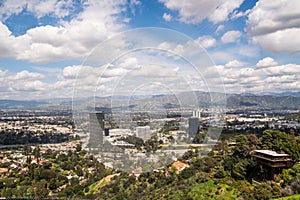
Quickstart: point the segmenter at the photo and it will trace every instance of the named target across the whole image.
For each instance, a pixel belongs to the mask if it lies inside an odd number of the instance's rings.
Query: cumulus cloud
[[[199,43],[202,47],[207,49],[208,48],[212,47],[216,45],[216,39],[213,38],[213,37],[206,35],[208,36],[202,36],[197,38],[195,41]]]
[[[224,43],[229,43],[237,41],[241,36],[241,32],[240,31],[232,30],[233,31],[229,31],[224,34],[221,38],[221,41]]]
[[[219,25],[216,30],[216,34],[219,34],[220,31],[224,30],[224,25]]]
[[[48,84],[41,82],[43,81],[35,80],[34,81],[18,82],[14,84],[11,85],[11,89],[13,89],[15,91],[29,91],[27,92],[34,91],[41,91],[46,89],[46,85]]]
[[[245,65],[246,64],[237,60],[233,60],[229,61],[226,65],[225,63],[225,67],[241,67]]]
[[[224,21],[228,20],[228,16],[236,9],[240,7],[244,0],[225,0],[227,1],[223,1],[223,3],[216,8],[213,13],[209,15],[208,19],[212,22],[216,24]]]
[[[174,10],[179,12],[179,21],[190,24],[195,24],[200,22],[206,18],[207,18],[210,13],[212,12],[222,3],[221,0],[191,0],[187,1],[177,0],[158,0],[162,3],[164,3],[165,7],[166,7],[171,10]]]
[[[139,60],[135,57],[128,57],[130,58],[125,58],[125,59],[121,64],[120,62],[119,67],[126,69],[132,69],[139,68],[138,61]]]
[[[242,12],[234,11],[234,12],[231,17],[231,19],[235,19],[246,16],[250,13],[251,9],[249,9],[244,12],[240,11]]]
[[[70,13],[69,11],[72,6],[72,0],[24,0],[20,1],[14,0],[4,0],[0,8],[0,19],[5,20],[8,18],[12,15],[17,15],[23,11],[24,10],[35,15],[38,18],[40,18],[47,15],[50,15],[61,18],[69,15]]]
[[[284,65],[270,66],[271,67],[261,69],[261,71],[269,76],[280,76],[287,75],[300,74],[300,65],[292,64],[288,64]]]
[[[171,21],[172,17],[170,14],[164,13],[163,15],[163,19],[166,21]]]
[[[25,80],[23,79],[27,80],[38,79],[43,79],[45,76],[42,74],[34,72],[28,72],[27,70],[23,70],[23,71],[17,73],[14,78],[17,80]]]
[[[219,65],[217,67],[224,81],[225,87],[228,92],[240,93],[241,92],[266,93],[274,92],[299,91],[300,87],[300,65],[290,63],[281,65],[277,63],[274,59],[268,57],[258,61],[256,65],[252,66],[246,66],[246,64],[236,60],[231,61],[224,65]]]
[[[260,53],[260,49],[258,46],[252,45],[251,46],[242,44],[243,43],[237,43],[239,44],[233,46],[231,45],[224,48],[215,48],[209,51],[211,58],[213,59],[215,63],[220,64],[225,64],[233,60],[242,60],[251,58],[252,60],[257,58],[258,57]]]
[[[256,65],[256,66],[261,68],[265,67],[276,66],[278,64],[274,59],[270,57],[266,57],[259,61],[258,62]]]
[[[158,0],[165,5],[168,9],[178,11],[179,15],[179,19],[178,20],[184,23],[191,24],[196,24],[202,21],[207,18],[212,22],[216,24],[224,21],[228,20],[230,15],[235,9],[239,8],[243,1],[244,0],[187,0],[183,1],[179,0]]]
[[[42,74],[25,70],[19,72],[13,73],[7,70],[1,70],[0,68],[0,89],[2,98],[19,99],[35,99],[36,97],[41,98],[44,93],[46,89],[51,89],[48,87],[48,84],[44,82],[44,80],[45,76]]]
[[[162,91],[168,88],[172,90],[185,91],[190,87],[190,89],[197,89],[204,84],[195,71],[188,72],[189,67],[184,65],[148,64],[142,64],[147,59],[128,56],[119,62],[105,66],[97,67],[78,65],[67,66],[63,68],[57,76],[57,80],[53,82],[47,82],[44,75],[36,72],[32,72],[24,70],[19,72],[14,73],[7,70],[0,70],[0,90],[4,99],[8,93],[8,98],[38,99],[60,97],[78,97],[103,96],[111,94],[115,91],[124,94],[128,94],[127,89],[131,91],[140,90],[139,87],[147,89],[153,84],[159,88],[161,85]],[[273,59],[268,57],[258,61],[255,66],[249,66],[244,62],[237,60],[232,60],[225,64],[216,66],[217,71],[220,73],[221,77],[209,67],[204,67],[200,73],[205,80],[213,83],[216,88],[220,88],[223,84],[227,92],[251,92],[255,93],[272,92],[299,91],[300,87],[300,65],[287,63],[288,64],[279,64]]]
[[[300,19],[299,15],[300,5],[298,1],[282,0],[276,0],[272,1],[264,0],[260,0],[256,5],[251,11],[248,16],[247,25],[247,29],[246,29],[254,43],[256,43],[263,47],[266,50],[274,52],[282,52],[291,53],[300,52],[300,39],[298,36],[300,33]]]
[[[111,1],[107,0],[101,1],[92,0],[85,2],[82,12],[78,14],[72,19],[69,21],[60,20],[60,26],[41,26],[30,29],[24,34],[16,37],[12,35],[8,28],[2,23],[0,23],[0,53],[1,57],[12,57],[21,60],[25,60],[38,63],[62,60],[65,59],[82,58],[88,54],[92,48],[103,40],[108,38],[123,28],[125,24],[119,22],[118,19],[120,15],[124,10],[125,0],[121,0]]]

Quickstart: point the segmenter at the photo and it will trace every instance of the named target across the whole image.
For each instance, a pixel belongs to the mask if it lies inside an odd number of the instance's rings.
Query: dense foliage
[[[59,197],[64,198],[69,197],[89,199],[182,199],[242,199],[246,200],[257,199],[267,199],[300,194],[300,165],[296,164],[291,169],[285,169],[273,179],[264,176],[270,170],[265,166],[259,165],[250,154],[253,149],[267,149],[290,154],[296,162],[300,160],[300,138],[291,131],[285,132],[270,130],[265,130],[260,137],[254,134],[243,134],[234,136],[235,145],[230,147],[225,139],[221,140],[212,151],[205,155],[200,154],[201,149],[192,149],[184,154],[180,160],[190,166],[180,172],[170,165],[158,170],[144,173],[137,177],[129,173],[106,170],[94,157],[89,155],[77,145],[76,151],[64,153],[48,150],[42,154],[38,147],[33,150],[27,147],[23,149],[24,154],[39,158],[45,158],[49,162],[41,164],[30,163],[30,157],[24,167],[29,169],[23,173],[11,171],[6,177],[2,177],[0,181],[0,196],[5,197],[25,197],[28,193],[35,197]],[[138,144],[140,142],[135,138],[129,138],[132,143]],[[8,167],[2,163],[0,167]]]
[[[84,197],[84,189],[89,185],[99,180],[110,173],[106,170],[105,171],[104,165],[100,163],[92,156],[87,155],[85,151],[79,149],[81,147],[75,148],[81,151],[69,151],[65,154],[50,150],[48,150],[44,153],[41,153],[39,147],[32,150],[26,146],[23,151],[28,155],[27,160],[23,165],[21,171],[11,169],[8,174],[0,179],[0,197],[25,197],[29,195],[36,198],[43,198],[51,196],[56,196],[64,198],[67,197]],[[44,159],[48,161],[41,164],[41,162],[32,162],[32,158],[36,158],[39,161]],[[13,163],[7,163],[5,164],[0,164],[0,168],[7,167]]]
[[[255,134],[239,135],[235,137],[236,142],[236,146],[232,147],[228,146],[225,140],[216,145],[215,149],[206,156],[201,156],[193,151],[189,151],[182,157],[182,161],[188,163],[190,167],[177,174],[171,167],[171,173],[166,176],[165,171],[170,170],[169,166],[158,172],[151,172],[145,173],[136,178],[132,175],[124,173],[114,177],[114,181],[100,188],[99,192],[92,194],[90,198],[107,199],[246,199],[265,199],[276,198],[300,193],[300,166],[296,163],[292,169],[286,169],[275,179],[266,179],[263,175],[268,173],[269,169],[256,163],[255,159],[250,156],[251,151],[257,149],[266,149],[284,152],[291,154],[296,161],[299,161],[299,138],[292,134],[278,131],[266,130],[259,139]]]

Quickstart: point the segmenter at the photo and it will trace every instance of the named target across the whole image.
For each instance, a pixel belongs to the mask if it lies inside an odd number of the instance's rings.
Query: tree
[[[40,147],[38,146],[36,146],[33,152],[33,153],[35,157],[35,158],[39,158],[41,154],[40,149]]]
[[[290,154],[293,158],[294,159],[298,161],[300,160],[300,145],[295,143],[295,141],[293,137],[293,135],[290,135],[284,132],[282,132],[278,130],[267,130],[265,131],[264,131],[262,136],[261,139],[262,146],[264,149],[268,149],[273,150],[279,152],[283,151],[286,153]]]
[[[48,197],[49,191],[47,188],[47,181],[43,179],[39,182],[33,182],[32,189],[30,191],[30,195],[31,193],[33,197],[38,198],[44,198]]]
[[[54,190],[58,188],[59,187],[56,178],[55,180],[54,178],[50,180],[49,183],[49,188],[50,190]]]
[[[77,144],[76,147],[76,152],[80,152],[82,149],[82,145],[81,144]]]
[[[291,182],[291,187],[294,192],[294,193],[298,193],[299,195],[300,191],[300,173],[296,173],[298,174],[294,177],[293,178]]]
[[[223,167],[219,167],[218,171],[214,174],[214,177],[217,178],[224,178],[226,176],[226,172],[225,172]]]

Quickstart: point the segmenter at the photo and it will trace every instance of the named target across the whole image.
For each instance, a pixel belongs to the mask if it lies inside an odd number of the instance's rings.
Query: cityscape
[[[24,0],[20,1],[0,0],[0,199],[82,199],[129,200],[300,200],[300,40],[300,2],[296,0],[187,0]]]
[[[174,105],[165,109],[166,115],[160,113],[134,112],[128,113],[126,126],[115,118],[119,116],[105,109],[87,112],[86,127],[78,127],[74,122],[71,111],[64,103],[64,110],[58,105],[47,105],[49,109],[41,108],[5,109],[1,111],[0,136],[1,160],[1,195],[8,197],[15,197],[64,198],[70,196],[78,198],[110,198],[121,193],[108,190],[120,182],[133,185],[144,182],[150,185],[163,181],[170,187],[175,183],[185,183],[187,179],[195,180],[197,184],[211,184],[214,198],[220,195],[236,198],[242,197],[251,199],[264,198],[259,192],[264,189],[261,185],[270,184],[279,180],[283,181],[289,177],[290,183],[296,184],[295,180],[290,173],[294,173],[298,166],[299,152],[297,144],[300,127],[299,109],[292,110],[257,109],[255,105],[246,106],[242,113],[240,105],[227,108],[221,121],[216,124],[216,116],[211,114],[216,111],[205,108],[193,109],[181,109]],[[211,182],[217,180],[222,181],[232,181],[236,184],[244,184],[244,187],[254,187],[255,194],[248,192],[242,193],[235,185]],[[297,193],[295,185],[285,185],[290,189],[288,194]],[[218,187],[232,188],[220,193],[216,193]],[[282,188],[276,195],[286,195],[286,188]],[[125,194],[139,198],[140,194],[133,192]],[[195,198],[204,198],[207,193],[203,190],[200,197]],[[153,195],[161,195],[160,191],[155,191]],[[148,190],[144,188],[143,196],[147,194]],[[31,181],[40,184],[31,186]],[[274,194],[266,193],[266,198]],[[283,173],[288,173],[284,180]]]

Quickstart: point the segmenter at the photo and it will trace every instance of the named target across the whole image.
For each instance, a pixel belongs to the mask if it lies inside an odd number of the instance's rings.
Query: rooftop
[[[291,156],[288,154],[280,154],[274,151],[270,150],[254,150],[254,152],[265,154],[267,155],[279,157],[284,156]]]

